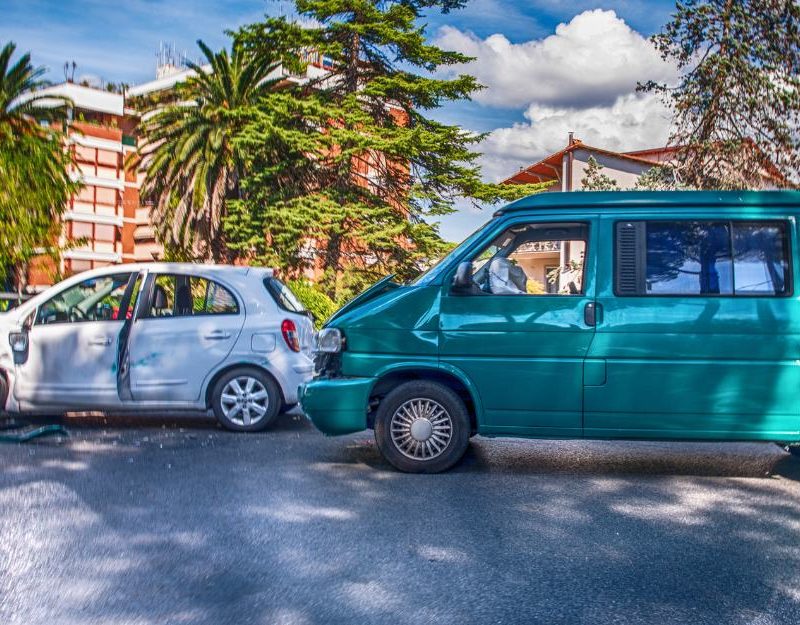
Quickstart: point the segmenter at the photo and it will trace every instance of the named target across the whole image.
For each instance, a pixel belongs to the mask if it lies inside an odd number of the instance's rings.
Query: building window
[[[116,229],[114,225],[104,224],[95,224],[95,234],[94,236],[97,241],[110,242],[114,242],[115,240]]]
[[[97,196],[96,198],[96,202],[99,203],[111,205],[115,205],[117,197],[117,191],[111,188],[97,187],[96,192]]]
[[[72,238],[77,239],[87,238],[91,240],[93,237],[92,223],[77,221],[73,221],[71,225],[71,232]]]
[[[69,259],[67,269],[71,273],[77,273],[85,271],[92,269],[92,265],[91,261],[87,260],[77,259]]]

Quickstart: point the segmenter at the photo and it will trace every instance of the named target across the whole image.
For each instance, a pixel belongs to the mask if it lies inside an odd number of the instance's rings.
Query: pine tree
[[[296,0],[297,11],[306,21],[306,28],[278,18],[244,28],[238,36],[255,48],[279,43],[320,55],[327,70],[322,76],[261,100],[260,113],[239,136],[251,155],[251,177],[244,185],[249,196],[238,205],[227,225],[229,232],[241,230],[255,253],[279,256],[289,266],[308,265],[312,255],[322,260],[327,291],[336,296],[392,271],[404,279],[416,274],[424,263],[442,252],[443,244],[436,227],[425,219],[449,213],[459,195],[484,203],[515,198],[541,190],[541,185],[500,186],[482,183],[475,148],[484,136],[432,120],[428,113],[449,101],[465,100],[479,87],[472,76],[461,75],[449,80],[435,77],[437,69],[469,61],[468,57],[426,43],[424,27],[417,23],[425,9],[452,10],[465,4],[460,0]],[[259,229],[265,231],[267,244],[259,244]]]
[[[633,188],[634,190],[643,191],[666,191],[686,189],[685,185],[680,185],[675,178],[675,172],[671,167],[664,165],[659,165],[650,168],[638,177]]]
[[[677,124],[669,143],[679,148],[676,167],[679,179],[692,188],[745,188],[763,186],[765,176],[786,186],[797,185],[800,168],[800,4],[793,0],[685,0],[678,3],[673,19],[652,39],[664,58],[675,61],[683,73],[679,84],[674,86],[650,82],[639,88],[660,93],[674,111]]]
[[[603,168],[593,156],[589,156],[583,178],[581,180],[581,189],[584,191],[616,191],[620,190],[617,182],[612,178],[602,173]]]

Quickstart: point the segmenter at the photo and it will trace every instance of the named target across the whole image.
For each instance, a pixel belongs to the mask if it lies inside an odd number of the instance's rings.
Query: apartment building
[[[68,117],[67,148],[73,153],[75,164],[72,176],[83,183],[80,191],[71,197],[63,216],[63,227],[59,243],[62,250],[59,267],[48,258],[42,256],[29,267],[28,284],[30,289],[39,290],[51,284],[56,277],[136,259],[134,232],[139,201],[138,184],[135,173],[126,169],[126,157],[136,150],[135,128],[138,121],[137,113],[125,108],[123,95],[67,82],[44,89],[44,94],[67,98],[70,102]]]

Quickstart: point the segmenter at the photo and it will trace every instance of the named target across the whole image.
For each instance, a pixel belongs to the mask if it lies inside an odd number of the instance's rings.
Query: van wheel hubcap
[[[246,376],[238,376],[228,382],[222,390],[221,399],[221,409],[226,418],[236,425],[249,426],[257,423],[263,419],[267,413],[269,406],[269,397],[266,389],[262,383],[254,377]]]
[[[445,451],[452,437],[452,421],[448,412],[443,406],[434,400],[419,398],[404,402],[395,412],[391,421],[391,439],[398,451],[407,457],[416,460],[429,460],[437,457]]]

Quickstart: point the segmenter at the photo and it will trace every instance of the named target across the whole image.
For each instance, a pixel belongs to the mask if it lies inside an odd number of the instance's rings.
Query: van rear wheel
[[[458,395],[445,386],[434,382],[420,380],[403,383],[385,396],[378,406],[374,424],[376,442],[384,458],[397,469],[411,473],[436,473],[449,469],[461,459],[469,445],[470,421],[466,407]]]

